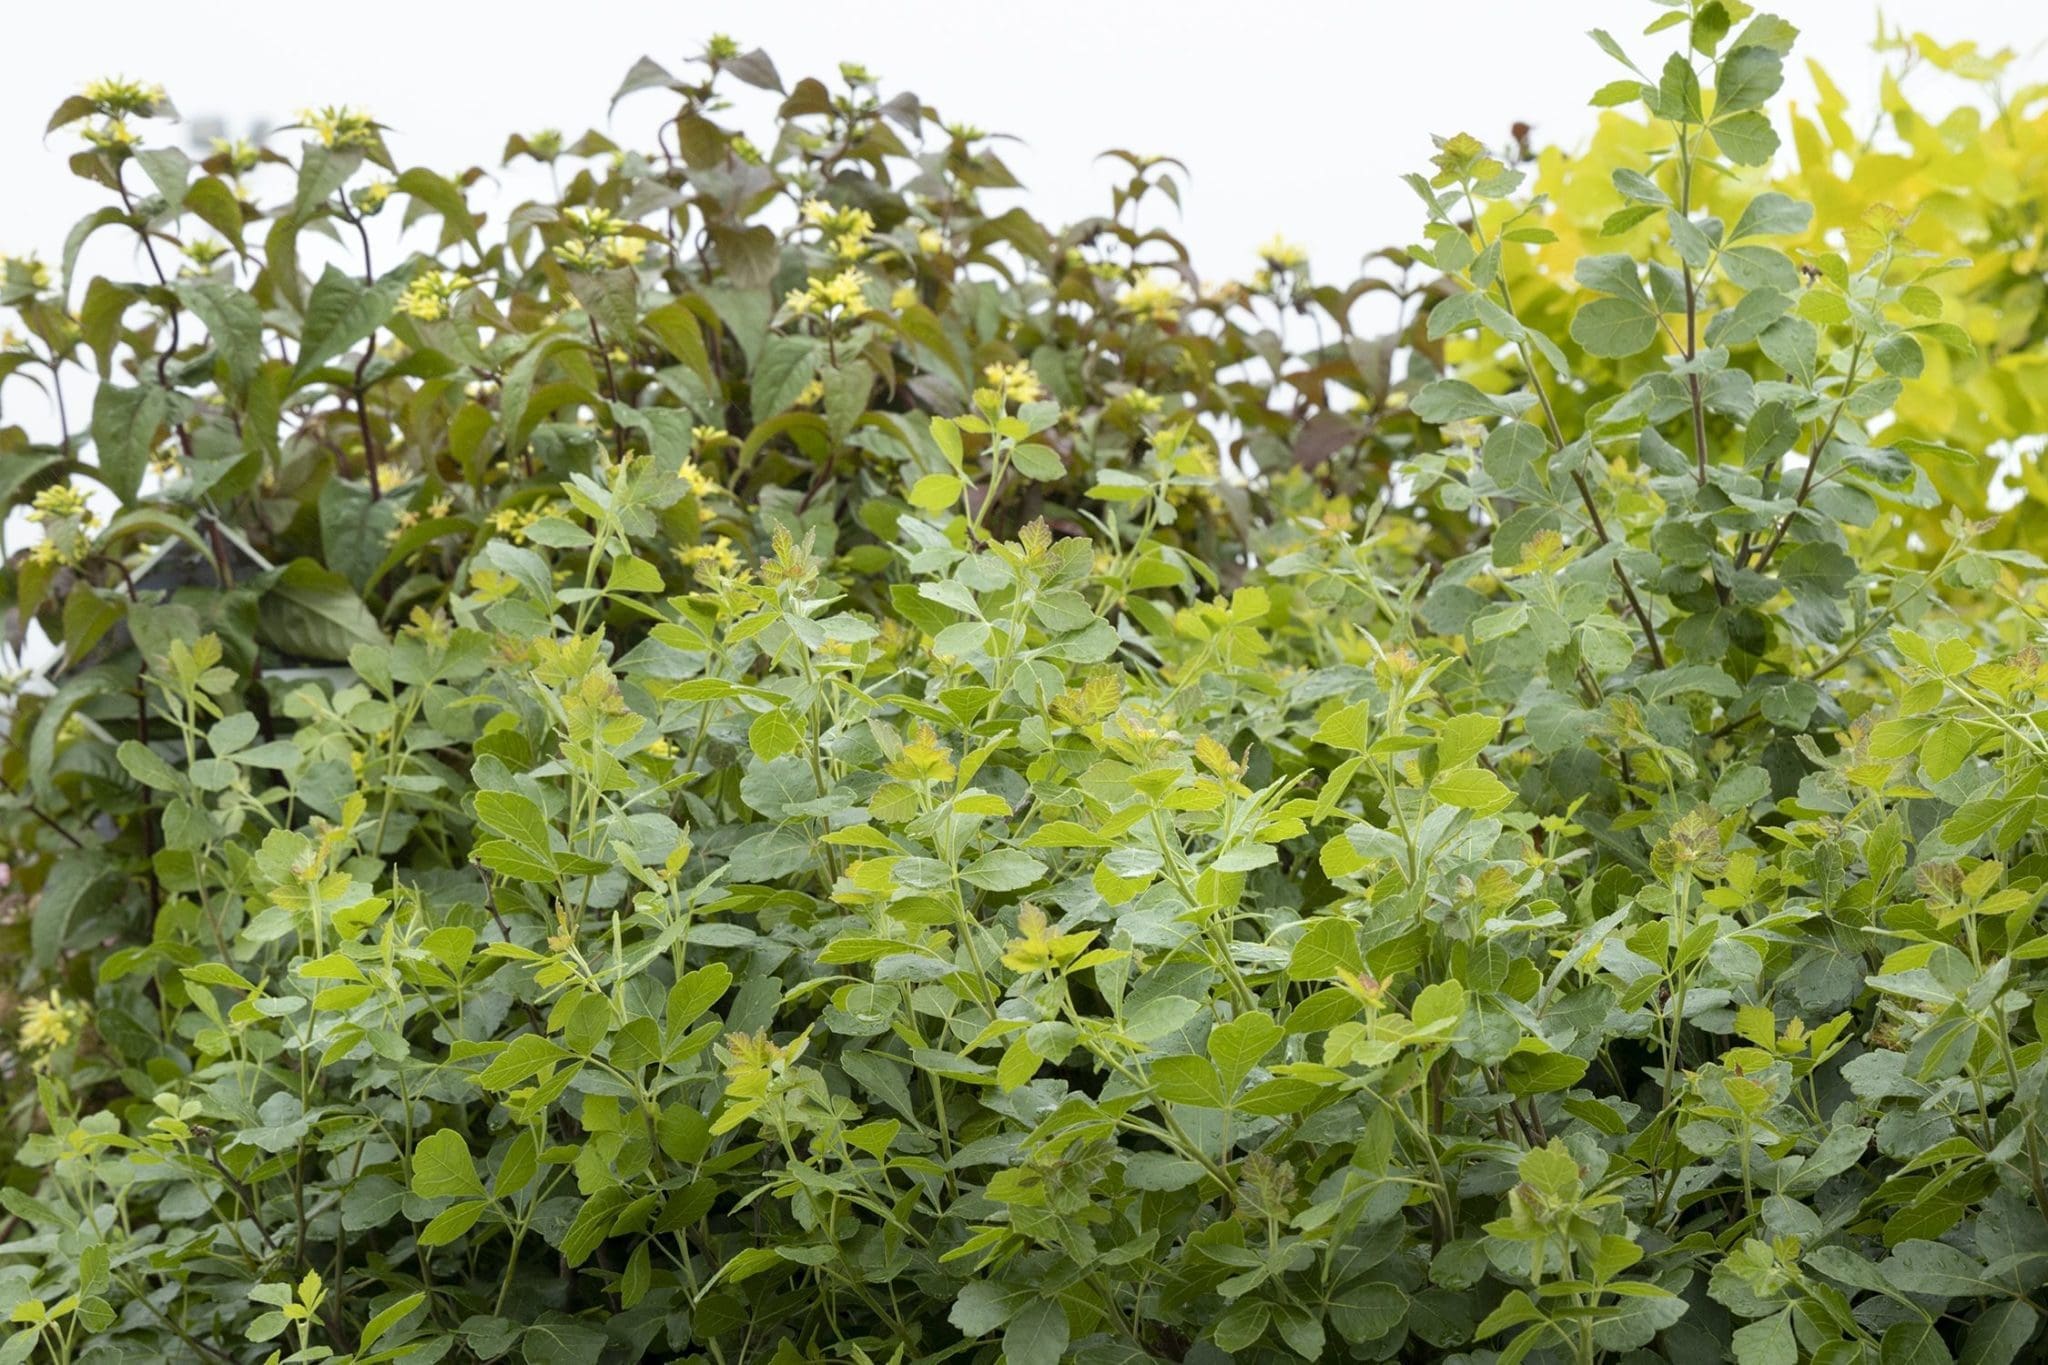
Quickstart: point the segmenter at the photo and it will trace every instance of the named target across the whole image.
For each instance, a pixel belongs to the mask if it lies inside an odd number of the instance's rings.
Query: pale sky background
[[[954,119],[1023,138],[1003,148],[1043,219],[1063,221],[1105,208],[1110,169],[1095,156],[1109,147],[1175,154],[1190,166],[1179,230],[1205,276],[1248,272],[1256,245],[1281,228],[1324,262],[1323,277],[1347,276],[1363,253],[1412,238],[1419,206],[1395,177],[1427,163],[1430,134],[1469,131],[1498,144],[1517,119],[1534,124],[1536,138],[1571,145],[1591,128],[1590,91],[1622,73],[1583,34],[1597,25],[1660,62],[1672,35],[1639,36],[1657,10],[1642,0],[1350,0],[1034,0],[1022,5],[971,5],[923,0],[675,0],[654,6],[502,0],[488,5],[427,0],[353,0],[347,7],[213,0],[173,7],[156,0],[100,0],[69,6],[10,6],[4,29],[12,58],[0,103],[0,251],[57,255],[69,224],[104,200],[65,167],[75,134],[41,135],[49,110],[92,77],[117,73],[164,84],[188,119],[220,115],[238,132],[257,119],[286,123],[302,106],[353,103],[393,127],[388,139],[400,164],[494,169],[509,130],[606,127],[606,104],[628,66],[644,53],[678,70],[713,31],[768,49],[787,83],[854,59]],[[2043,80],[2048,9],[2025,0],[1893,0],[1883,11],[1892,24],[2019,51],[2026,78]],[[1797,56],[1818,58],[1854,101],[1875,94],[1877,6],[1861,0],[1792,0],[1771,7],[1803,28]],[[616,129],[644,143],[670,97],[651,91],[621,104]],[[1810,95],[1803,63],[1795,62],[1788,95]]]

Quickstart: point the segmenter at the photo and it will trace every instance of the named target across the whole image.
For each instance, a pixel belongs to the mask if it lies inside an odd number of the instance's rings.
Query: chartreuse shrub
[[[1451,136],[1415,178],[1420,245],[1340,287],[1278,239],[1248,283],[1204,289],[1156,214],[1174,165],[1133,156],[1107,216],[1059,229],[1033,219],[989,141],[852,68],[788,86],[765,57],[717,39],[683,75],[636,67],[613,140],[514,137],[556,189],[497,218],[471,204],[481,176],[400,167],[370,116],[343,108],[197,162],[163,144],[161,91],[101,82],[52,120],[106,197],[53,262],[10,260],[3,297],[26,337],[0,355],[11,412],[72,389],[70,410],[0,431],[14,651],[49,642],[6,713],[7,994],[0,1360],[1059,1361],[2007,1362],[2040,1359],[2047,1260],[2041,899],[2048,770],[2038,504],[1993,521],[1991,444],[2039,408],[2040,92],[1931,125],[1904,106],[1852,150],[1832,93],[1784,172],[1772,110],[1795,29],[1736,0],[1672,4],[1617,59],[1593,156],[1566,161]],[[1353,305],[1386,290],[1407,309],[1394,336],[1357,331]],[[1906,197],[1864,204],[1878,156],[1910,167]],[[133,269],[77,279],[85,249]]]

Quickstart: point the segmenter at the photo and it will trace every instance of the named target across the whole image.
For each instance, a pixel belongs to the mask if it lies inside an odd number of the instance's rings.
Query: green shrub
[[[37,524],[6,565],[17,654],[34,626],[55,658],[13,691],[4,761],[10,995],[0,1360],[170,1360],[1196,1360],[1920,1362],[2034,1360],[2048,1256],[2043,1170],[2043,576],[2011,529],[1942,510],[1990,487],[1985,458],[1891,426],[1894,405],[1929,368],[2029,374],[2009,343],[1987,361],[1943,309],[1997,321],[1915,237],[1912,203],[1832,222],[1771,185],[1772,101],[1795,31],[1732,0],[1670,6],[1595,102],[1644,111],[1607,149],[1605,241],[1555,267],[1584,220],[1528,195],[1523,152],[1450,137],[1415,188],[1424,243],[1340,288],[1278,240],[1250,283],[1205,290],[1153,213],[1175,169],[1134,157],[1108,216],[1057,230],[1002,202],[1014,183],[989,142],[853,69],[787,86],[766,57],[717,39],[684,77],[642,62],[620,93],[661,118],[644,143],[515,136],[506,157],[546,163],[559,193],[490,221],[468,199],[481,175],[399,168],[370,117],[327,109],[274,149],[152,147],[161,92],[104,82],[56,113],[109,202],[74,230],[58,267],[10,261],[3,296],[29,337],[0,354],[8,398],[94,372],[89,424],[0,429],[0,494]],[[142,279],[70,279],[84,243],[132,240]],[[1394,336],[1360,334],[1354,305],[1387,289],[1408,309]]]

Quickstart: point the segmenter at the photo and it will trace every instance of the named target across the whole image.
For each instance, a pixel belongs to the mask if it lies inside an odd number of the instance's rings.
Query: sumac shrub
[[[1687,0],[1622,47],[1588,156],[1447,136],[1413,186],[1419,239],[1338,286],[1277,238],[1248,282],[1206,282],[1161,225],[1178,168],[1133,155],[1105,216],[1059,228],[1031,216],[991,142],[855,69],[787,84],[766,56],[718,39],[679,75],[643,61],[621,91],[620,137],[515,136],[506,160],[545,166],[552,193],[508,208],[468,173],[401,166],[373,118],[346,108],[196,161],[167,142],[161,91],[99,82],[51,120],[105,200],[52,261],[8,261],[0,381],[17,425],[0,428],[12,654],[0,820],[7,877],[0,1360],[1010,1361],[2007,1362],[2041,1358],[2045,803],[2040,502],[1999,517],[1998,451],[2040,412],[2041,90],[1931,124],[1891,91],[1887,124],[1853,135],[1831,86],[1816,118],[1771,119],[1795,29],[1736,0]],[[1911,53],[1989,80],[1995,61],[1921,42]],[[135,269],[83,276],[117,242]]]

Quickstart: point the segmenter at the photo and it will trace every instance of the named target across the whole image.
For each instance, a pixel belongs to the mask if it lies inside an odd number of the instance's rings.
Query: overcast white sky
[[[1427,162],[1430,132],[1470,131],[1497,143],[1516,119],[1534,124],[1537,138],[1572,143],[1590,127],[1589,92],[1619,73],[1583,34],[1606,26],[1635,51],[1664,52],[1669,37],[1638,38],[1655,9],[1643,0],[1323,0],[1034,0],[1018,5],[967,5],[954,0],[677,0],[652,6],[528,1],[354,0],[346,7],[222,0],[168,7],[159,0],[102,0],[66,6],[9,6],[5,29],[12,60],[0,96],[0,251],[57,255],[69,223],[104,201],[64,166],[76,139],[40,133],[49,110],[91,76],[120,73],[165,84],[186,115],[286,122],[299,107],[335,103],[362,105],[395,129],[389,139],[400,164],[494,168],[508,130],[605,126],[607,101],[627,66],[642,53],[677,68],[715,31],[767,48],[787,81],[855,59],[955,119],[1024,138],[1006,151],[1044,218],[1065,220],[1104,208],[1109,171],[1094,160],[1107,147],[1176,154],[1190,165],[1181,232],[1204,275],[1247,272],[1255,246],[1281,228],[1326,262],[1325,277],[1349,271],[1364,252],[1412,238],[1418,206],[1394,177]],[[2029,77],[2042,80],[2048,9],[2026,0],[1892,0],[1886,18],[1950,43],[1965,38],[2018,50]],[[1853,99],[1874,92],[1876,5],[1859,0],[1794,0],[1771,7],[1804,29],[1799,55],[1819,58]],[[647,93],[621,105],[619,131],[643,143],[667,96]],[[1801,70],[1787,90],[1797,98],[1811,89]]]

